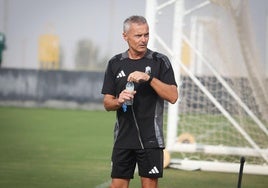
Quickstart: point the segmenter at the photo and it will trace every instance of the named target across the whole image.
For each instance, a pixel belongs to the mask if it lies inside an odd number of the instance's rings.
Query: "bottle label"
[[[129,91],[134,91],[134,83],[132,82],[127,82],[126,86],[126,90]],[[124,103],[127,105],[132,105],[133,103],[133,99],[131,100],[129,100]]]

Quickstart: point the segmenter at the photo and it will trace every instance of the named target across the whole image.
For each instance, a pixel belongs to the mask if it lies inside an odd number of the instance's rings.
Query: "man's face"
[[[149,28],[147,24],[142,24],[132,23],[128,31],[123,33],[123,38],[124,36],[125,41],[127,41],[130,50],[135,52],[136,53],[142,53],[146,52],[149,38]]]

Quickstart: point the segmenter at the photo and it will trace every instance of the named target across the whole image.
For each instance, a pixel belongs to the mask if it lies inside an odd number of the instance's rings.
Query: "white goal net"
[[[178,83],[180,83],[180,100],[176,105],[169,105],[167,117],[167,149],[171,154],[171,160],[170,167],[186,169],[195,169],[232,172],[237,172],[241,155],[246,157],[245,173],[268,174],[268,98],[267,94],[268,86],[258,58],[258,52],[255,47],[253,31],[250,19],[247,0],[193,0],[189,1],[181,0],[147,0],[146,16],[150,25],[150,39],[151,48],[167,53],[171,58]]]

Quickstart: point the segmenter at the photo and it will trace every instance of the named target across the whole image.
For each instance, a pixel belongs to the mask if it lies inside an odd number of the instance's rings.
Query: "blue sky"
[[[122,38],[122,23],[125,18],[133,14],[145,15],[145,0],[132,0],[128,1],[124,0],[48,0],[0,0],[0,31],[5,31],[7,36],[7,44],[8,48],[4,55],[4,67],[29,68],[38,68],[38,37],[43,34],[48,32],[50,27],[53,26],[55,34],[59,35],[64,56],[64,60],[63,69],[74,69],[74,54],[76,49],[77,41],[83,39],[91,39],[100,49],[102,54],[109,56],[127,49],[127,47]],[[254,29],[258,47],[260,50],[262,63],[265,59],[266,43],[266,29],[268,0],[249,0]]]

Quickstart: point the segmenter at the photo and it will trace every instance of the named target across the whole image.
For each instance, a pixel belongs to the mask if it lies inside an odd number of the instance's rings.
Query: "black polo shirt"
[[[164,100],[160,98],[151,86],[146,82],[140,84],[135,83],[135,88],[136,92],[132,106],[127,106],[127,110],[125,111],[121,108],[117,110],[116,120],[114,132],[115,140],[114,147],[119,148],[131,149],[152,148],[164,148],[163,125],[163,120]],[[151,67],[151,75],[156,78],[167,84],[177,85],[174,77],[174,73],[169,59],[164,55],[157,52],[154,52],[148,49],[147,54],[142,58],[137,60],[129,59],[127,51],[115,56],[109,61],[105,74],[102,90],[102,94],[109,94],[118,97],[121,91],[124,90],[127,80],[129,74],[135,71],[145,72],[146,67]]]

